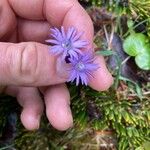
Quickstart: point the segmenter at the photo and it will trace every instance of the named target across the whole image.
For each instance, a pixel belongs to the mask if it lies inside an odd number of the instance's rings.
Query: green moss
[[[130,102],[128,99],[121,97],[118,100],[117,92],[111,89],[106,92],[97,92],[89,88],[83,87],[76,87],[72,85],[69,87],[71,94],[71,106],[73,111],[74,121],[75,127],[65,132],[61,132],[57,131],[50,126],[45,116],[43,116],[41,127],[38,131],[30,132],[24,129],[24,127],[18,121],[18,129],[17,136],[14,142],[15,146],[14,147],[19,150],[19,149],[26,150],[41,149],[45,150],[50,149],[54,149],[58,150],[67,148],[74,149],[85,148],[91,150],[91,149],[96,150],[98,145],[99,146],[107,145],[107,147],[112,146],[117,147],[117,140],[118,142],[118,150],[135,149],[143,146],[145,142],[150,140],[150,114],[149,103],[150,103],[148,99],[142,99],[142,101],[137,97]],[[11,108],[17,104],[9,99],[10,100],[1,102],[1,111],[4,115],[4,109],[6,112],[14,110]],[[112,133],[108,135],[107,132]],[[90,107],[92,108],[89,112]],[[2,124],[4,124],[2,119]]]

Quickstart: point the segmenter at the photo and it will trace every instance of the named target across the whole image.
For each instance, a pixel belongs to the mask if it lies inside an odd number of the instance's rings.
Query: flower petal
[[[61,26],[61,33],[63,38],[66,39],[66,36],[65,31],[63,26]]]
[[[76,86],[78,86],[79,85],[80,77],[81,76],[77,75],[76,80]]]
[[[57,44],[57,45],[61,43],[57,40],[50,39],[45,41],[48,42],[52,44]]]
[[[72,34],[75,32],[75,28],[72,27],[68,29],[67,35],[67,39],[68,39],[72,38]]]
[[[83,34],[85,32],[81,32],[77,34],[74,34],[72,37],[73,41],[79,40],[79,39]]]
[[[79,40],[75,42],[73,42],[73,46],[76,48],[83,48],[88,45],[88,42],[87,41]]]
[[[78,55],[75,50],[74,52],[73,49],[71,52],[71,49],[68,53],[70,56],[71,57],[77,58],[78,56]]]
[[[86,64],[86,66],[85,66],[87,70],[95,71],[96,70],[99,68],[98,64]]]
[[[58,45],[59,46],[55,45],[57,46],[52,46],[50,49],[51,51],[57,55],[63,52],[63,49]]]
[[[80,76],[81,82],[83,86],[85,83],[86,87],[88,83],[88,79],[87,75],[82,73]]]

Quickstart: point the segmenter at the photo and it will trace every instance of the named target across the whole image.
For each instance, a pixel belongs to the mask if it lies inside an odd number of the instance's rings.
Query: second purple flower
[[[69,82],[74,82],[74,81],[76,82],[76,86],[78,86],[80,82],[82,85],[86,85],[88,84],[91,77],[93,77],[93,71],[97,70],[99,67],[98,65],[94,63],[94,55],[89,51],[88,51],[83,54],[85,55],[80,55],[76,58],[71,58],[69,59],[71,63],[69,64],[71,64],[71,68],[69,74],[70,75],[68,81]]]

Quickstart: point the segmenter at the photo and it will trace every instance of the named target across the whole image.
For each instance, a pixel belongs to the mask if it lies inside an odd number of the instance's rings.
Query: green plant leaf
[[[150,142],[148,141],[144,143],[144,148],[145,150],[149,150],[150,146]]]
[[[8,145],[8,146],[1,148],[0,149],[1,150],[6,150],[10,148],[10,149],[13,148],[14,145]]]
[[[132,127],[128,127],[127,129],[127,133],[130,138],[133,136],[133,132],[132,129],[133,131]]]
[[[99,50],[101,51],[98,51],[95,53],[103,56],[110,56],[114,54],[114,52],[110,50]]]
[[[145,52],[136,56],[135,59],[135,61],[138,67],[144,70],[150,70],[150,51],[146,52]]]
[[[140,53],[142,53],[146,51],[147,51],[148,47],[146,43],[147,39],[147,38],[144,34],[140,33],[136,33],[132,34],[125,39],[123,45],[124,50],[128,55],[132,56],[136,56]]]
[[[142,99],[142,90],[138,84],[135,84],[136,92],[139,98]]]
[[[133,19],[132,21],[131,19],[127,21],[127,25],[129,29],[132,29],[134,25]]]

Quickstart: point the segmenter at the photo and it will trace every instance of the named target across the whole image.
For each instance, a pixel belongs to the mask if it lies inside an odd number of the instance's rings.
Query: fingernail
[[[40,117],[42,116],[38,115],[35,119],[36,129],[39,129],[40,125]]]
[[[30,120],[29,118],[30,122],[30,126],[31,130],[34,130],[39,129],[40,125],[40,116],[30,116]]]

